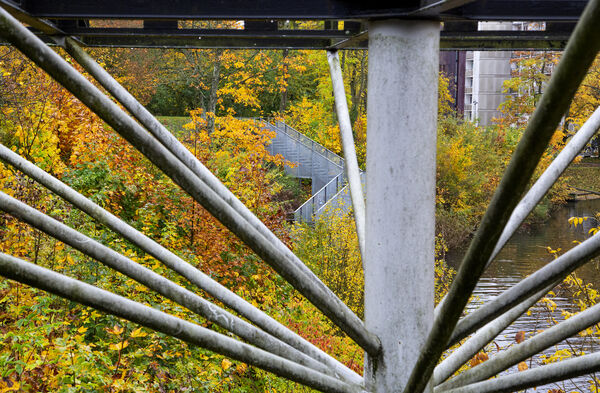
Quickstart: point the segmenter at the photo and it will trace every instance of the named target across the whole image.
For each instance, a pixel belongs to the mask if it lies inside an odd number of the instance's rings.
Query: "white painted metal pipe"
[[[365,274],[365,322],[368,329],[379,336],[384,349],[380,357],[369,357],[366,367],[365,382],[368,389],[379,392],[397,392],[402,390],[418,357],[433,320],[434,296],[435,179],[436,159],[438,53],[440,23],[432,21],[381,20],[372,22],[369,27],[367,174],[366,254],[363,262]]]
[[[230,201],[225,201],[203,182],[199,181],[196,175],[114,103],[56,53],[4,10],[0,8],[0,34],[71,92],[119,133],[159,168],[179,185],[244,242],[276,271],[364,349],[371,354],[377,354],[381,349],[381,344],[376,336],[367,331],[362,321],[330,290],[322,283],[306,273],[305,269],[290,261],[285,252],[276,246],[233,209]]]
[[[552,186],[568,166],[600,128],[600,106],[594,112],[575,135],[571,139],[531,188],[519,203],[511,215],[487,263],[488,266],[498,254],[522,223]],[[436,314],[441,308],[444,298],[436,308]]]
[[[53,192],[63,198],[101,223],[105,225],[186,278],[191,282],[260,327],[264,331],[330,367],[335,374],[353,383],[362,384],[363,378],[336,360],[246,301],[173,253],[83,196],[57,179],[21,157],[6,147],[0,144],[0,159],[16,168]]]
[[[404,393],[420,393],[432,374],[433,370],[446,346],[467,303],[496,246],[504,228],[534,172],[563,115],[569,108],[571,101],[600,48],[600,22],[600,0],[589,0],[570,38],[560,62],[553,72],[552,76],[538,104],[498,186],[449,290],[447,297],[440,307],[417,364],[412,372],[409,384],[404,389]],[[553,281],[529,293],[530,295],[548,285]]]
[[[595,353],[561,361],[540,367],[506,375],[453,389],[441,391],[444,393],[507,393],[525,390],[529,388],[561,381],[600,371],[600,353]]]
[[[435,388],[436,393],[453,388],[465,386],[475,382],[487,379],[556,344],[599,322],[600,322],[600,303],[558,324],[510,348],[498,353],[489,360],[456,376]]]
[[[117,81],[82,48],[71,38],[58,37],[54,40],[60,45],[92,76],[130,112],[152,135],[200,179],[204,183],[220,197],[224,202],[228,204],[256,230],[265,237],[282,253],[288,258],[288,262],[295,265],[308,276],[311,281],[327,290],[329,290],[298,257],[276,236],[207,168],[169,131]]]
[[[364,392],[360,387],[348,384],[257,348],[194,324],[109,292],[8,255],[0,253],[0,275],[38,288],[139,324],[154,330],[224,355],[269,371],[286,378],[325,392],[352,393]]]
[[[255,345],[278,355],[326,374],[334,374],[328,367],[239,318],[162,276],[122,255],[48,216],[11,197],[0,191],[0,210],[24,221],[40,230],[113,269],[129,277],[193,312],[211,321]]]
[[[573,160],[596,133],[600,127],[600,106],[594,112],[575,135],[571,139],[531,188],[525,196],[519,203],[513,212],[499,239],[497,244],[488,262],[488,266],[497,255],[525,219],[531,212]]]
[[[563,279],[570,273],[587,262],[592,258],[600,253],[600,232],[565,253],[518,283],[460,320],[446,346],[453,345],[477,329],[526,299],[533,294],[550,285],[555,284]]]
[[[474,335],[456,349],[434,369],[433,380],[434,387],[438,385],[455,373],[459,368],[469,360],[504,330],[509,325],[532,306],[552,288],[552,285],[537,293],[508,311],[498,318],[484,326]]]
[[[340,130],[340,138],[344,155],[345,163],[345,168],[348,180],[351,199],[361,255],[364,260],[365,252],[365,213],[366,209],[357,158],[348,108],[341,67],[337,51],[328,51],[327,54],[334,96],[337,116]]]

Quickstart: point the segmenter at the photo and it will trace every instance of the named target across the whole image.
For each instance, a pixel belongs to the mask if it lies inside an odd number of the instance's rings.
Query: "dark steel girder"
[[[570,1],[556,0],[478,0],[460,7],[446,11],[444,17],[449,20],[453,17],[457,19],[487,21],[569,21],[576,22],[579,18],[588,0],[574,0]]]
[[[236,48],[281,49],[287,48],[294,49],[367,49],[366,34],[358,35],[347,40],[342,40],[317,35],[303,34],[292,34],[284,38],[266,34],[242,35],[212,32],[214,34],[179,36],[168,35],[164,36],[156,35],[124,35],[114,36],[92,35],[81,36],[81,39],[85,45],[96,47],[143,47],[150,48],[154,47],[195,48],[212,48],[221,47]],[[440,48],[444,50],[468,50],[472,49],[481,50],[560,50],[564,48],[571,32],[554,33],[550,34],[543,31],[489,31],[467,32],[449,32],[443,31],[441,35]]]
[[[168,35],[148,34],[142,35],[130,34],[84,34],[78,37],[83,45],[91,47],[165,48],[196,49],[220,48],[245,49],[368,49],[367,33],[358,34],[347,39],[332,38],[324,34],[305,34],[293,34],[283,37],[266,34],[245,35],[233,34],[229,32],[213,32],[213,34],[195,35]],[[550,34],[543,31],[491,31],[463,32],[441,31],[440,50],[563,50],[571,32],[554,33]],[[52,39],[46,39],[48,43],[53,44]]]
[[[80,0],[75,2],[64,0],[0,0],[0,5],[49,42],[48,36],[71,36],[81,40],[82,45],[98,47],[249,48],[284,49],[363,49],[367,47],[367,20],[374,18],[388,17],[407,18],[435,18],[445,22],[440,45],[441,49],[454,50],[467,50],[562,49],[587,0],[415,0],[401,1],[396,8],[385,7],[384,1],[367,2],[332,0],[314,0],[282,3],[278,0],[263,0],[258,8],[255,3],[244,0],[224,0],[216,4],[189,0]],[[476,31],[479,20],[546,21],[546,31]],[[199,29],[179,28],[178,21],[191,19],[214,20],[229,19],[245,21],[240,29]],[[139,28],[100,28],[89,22],[99,18],[108,19],[138,19],[143,21]],[[292,20],[307,19],[323,21],[322,28],[310,30],[288,30],[277,20]],[[338,29],[338,22],[343,22],[343,29]]]
[[[244,19],[312,19],[316,20],[333,19],[353,19],[418,17],[461,18],[476,20],[577,20],[588,0],[403,0],[394,2],[394,7],[389,6],[390,2],[381,0],[364,1],[322,0],[283,1],[277,0],[261,0],[260,4],[245,0],[225,0],[214,2],[191,0],[62,0],[21,0],[19,3],[22,9],[37,17],[52,19]]]

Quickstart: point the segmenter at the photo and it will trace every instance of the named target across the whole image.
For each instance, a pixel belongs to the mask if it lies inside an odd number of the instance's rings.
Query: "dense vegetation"
[[[266,147],[273,135],[243,117],[281,117],[334,152],[341,152],[325,55],[308,51],[96,50],[94,54],[142,102],[156,114],[170,117],[161,119],[196,156],[311,267],[356,312],[362,315],[362,270],[351,215],[336,215],[311,227],[286,223],[291,201],[306,196],[301,185],[282,174],[283,158],[269,154]],[[157,241],[357,371],[362,371],[362,352],[217,221],[72,96],[13,49],[0,47],[0,142],[53,175]],[[299,391],[305,389],[267,373],[90,309],[3,278],[0,283],[0,391],[76,392],[208,392]],[[438,188],[437,299],[444,293],[452,274],[442,265],[446,246],[461,244],[474,229],[523,130],[521,120],[529,115],[534,103],[523,103],[517,94],[505,107],[506,116],[495,127],[483,128],[463,121],[451,113],[446,77],[440,76],[438,159]],[[67,246],[5,214],[0,214],[0,251],[10,254],[131,298],[218,331],[223,330]],[[55,218],[185,287],[190,285],[149,256],[50,193],[8,165],[0,164],[0,190]],[[366,151],[366,53],[349,51],[341,54],[360,165],[364,167]],[[565,195],[565,186],[558,186],[535,214],[544,218],[551,203],[560,203]],[[565,129],[558,132],[541,165],[546,165],[567,136]],[[582,98],[574,109],[573,125],[586,115],[587,100]],[[518,88],[526,88],[528,83],[541,83],[537,74],[532,82],[519,75]]]

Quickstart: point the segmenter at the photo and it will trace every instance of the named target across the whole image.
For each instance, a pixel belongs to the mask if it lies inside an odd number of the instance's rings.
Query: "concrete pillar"
[[[384,348],[380,357],[366,360],[366,379],[368,388],[376,393],[401,392],[409,377],[433,320],[434,298],[434,246],[436,137],[439,34],[440,26],[438,22],[428,21],[384,20],[371,22],[369,33],[367,169],[365,285],[365,321],[367,329],[379,337]]]

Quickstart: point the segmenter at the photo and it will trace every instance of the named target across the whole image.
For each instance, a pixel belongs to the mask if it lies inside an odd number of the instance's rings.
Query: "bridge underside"
[[[53,77],[220,221],[366,352],[364,378],[316,348],[176,255],[18,156],[0,144],[0,156],[161,262],[246,319],[244,320],[175,284],[51,218],[0,192],[0,209],[143,284],[252,344],[248,344],[0,252],[0,274],[123,318],[326,392],[383,392],[425,393],[450,391],[493,392],[515,391],[600,370],[600,353],[561,362],[485,382],[485,390],[477,383],[511,367],[503,358],[523,360],[600,321],[600,306],[593,307],[518,345],[456,378],[443,382],[573,269],[600,253],[600,234],[578,245],[467,317],[460,318],[479,277],[501,248],[595,132],[600,121],[594,114],[522,200],[531,178],[562,117],[600,49],[600,0],[582,0],[440,0],[402,1],[397,8],[384,8],[380,0],[370,2],[325,0],[293,1],[265,0],[257,4],[243,0],[224,0],[209,3],[192,0],[89,0],[76,2],[63,0],[0,0],[0,35]],[[327,49],[336,105],[351,193],[365,276],[365,321],[353,313],[310,269],[158,121],[79,46],[226,48],[294,48]],[[510,161],[445,299],[434,309],[434,270],[438,49],[559,49],[572,36]],[[368,64],[367,198],[363,198],[337,51],[341,48],[365,48],[370,41]],[[540,21],[536,31],[477,31],[479,21]],[[436,366],[445,349],[479,329],[481,333],[462,346],[468,354],[443,370]],[[61,45],[106,91],[101,90],[40,39]],[[445,26],[440,37],[439,20]]]
[[[213,2],[200,2],[192,0],[179,0],[166,2],[162,0],[134,1],[107,0],[103,1],[31,0],[0,0],[0,5],[41,36],[56,35],[75,36],[83,45],[104,47],[249,48],[331,49],[367,47],[366,21],[384,18],[407,19],[436,19],[444,22],[440,45],[441,49],[511,49],[559,49],[563,48],[587,1],[582,0],[411,0],[398,2],[398,7],[390,7],[383,1],[368,2],[329,0],[293,1],[283,2],[276,0],[261,1],[258,8],[255,2],[232,0]],[[477,31],[477,21],[528,21],[545,22],[541,31]],[[309,20],[313,23],[298,23]]]

